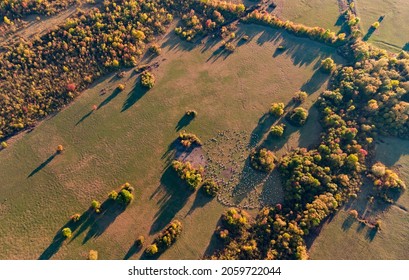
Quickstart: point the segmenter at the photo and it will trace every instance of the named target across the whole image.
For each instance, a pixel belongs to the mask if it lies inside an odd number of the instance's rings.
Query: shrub
[[[284,114],[284,103],[272,103],[270,110],[270,113],[275,116],[278,117]]]
[[[145,240],[144,236],[140,235],[142,236],[140,236],[136,239],[135,244],[138,246],[142,246],[144,244]]]
[[[374,229],[381,230],[382,228],[382,221],[381,220],[377,220],[374,226],[376,228]]]
[[[8,144],[4,141],[2,142],[1,142],[0,146],[4,149],[8,147]]]
[[[192,133],[187,133],[183,131],[183,132],[180,133],[178,138],[183,146],[187,148],[191,147],[193,145],[201,146],[202,144],[201,140],[194,134]]]
[[[379,190],[384,191],[386,191],[390,189],[397,189],[404,190],[406,187],[405,183],[403,182],[395,172],[390,169],[386,168],[387,167],[383,164],[379,162],[378,162],[373,165],[371,169],[371,173],[367,176],[370,177],[373,181],[375,186],[377,186]]]
[[[154,54],[156,55],[160,55],[162,50],[160,46],[158,44],[154,44],[150,46],[149,51]]]
[[[177,220],[173,220],[154,240],[152,244],[146,248],[145,252],[149,255],[154,255],[158,253],[161,253],[171,246],[173,244],[174,244],[180,235],[182,231],[182,226],[181,222]]]
[[[215,181],[211,180],[205,180],[201,188],[206,194],[212,197],[215,197],[220,189],[220,187]]]
[[[152,244],[150,245],[146,248],[145,253],[151,256],[152,256],[156,254],[159,252],[158,248],[156,244]]]
[[[74,222],[76,222],[80,220],[81,216],[81,214],[77,213],[75,214],[74,214],[69,218]]]
[[[272,171],[275,167],[275,163],[276,159],[273,152],[264,148],[257,150],[253,150],[250,155],[250,162],[253,168],[254,168],[261,171],[268,172]]]
[[[224,45],[225,50],[226,50],[231,53],[234,52],[236,48],[234,44],[230,42],[226,42]]]
[[[108,194],[108,198],[114,200],[116,200],[118,196],[118,193],[114,190],[113,190]]]
[[[191,116],[191,117],[195,118],[198,114],[196,110],[187,110],[186,113],[187,116]]]
[[[122,189],[119,193],[117,197],[117,200],[123,204],[125,205],[129,205],[132,201],[134,197],[133,198],[133,194],[129,191],[125,189]]]
[[[98,251],[94,250],[90,250],[88,256],[88,260],[98,260]]]
[[[296,107],[298,108],[293,109],[291,113],[288,116],[289,121],[290,121],[293,125],[300,126],[304,125],[308,117],[308,113],[307,110],[301,107]]]
[[[321,61],[321,68],[323,72],[330,73],[336,68],[336,64],[334,63],[333,59],[329,58],[327,58]]]
[[[371,169],[372,174],[376,177],[381,177],[385,175],[386,171],[386,166],[380,162],[378,162],[374,164]]]
[[[117,87],[117,88],[119,91],[123,91],[125,89],[125,85],[123,84],[119,84]]]
[[[94,199],[91,203],[91,208],[95,210],[96,213],[99,213],[100,211],[101,203],[99,201],[95,200]]]
[[[199,187],[203,180],[202,176],[203,172],[203,169],[200,165],[197,169],[192,166],[190,162],[186,162],[186,163],[179,161],[175,160],[171,163],[173,168],[177,173],[180,178],[185,181],[191,190],[195,190]]]
[[[141,84],[142,86],[147,88],[150,89],[154,86],[155,82],[155,78],[153,74],[147,71],[146,71],[141,74]]]
[[[273,125],[270,130],[270,134],[275,137],[282,137],[284,132],[285,126],[286,125],[282,124],[280,125]]]
[[[305,102],[308,96],[309,95],[305,92],[303,91],[299,91],[297,92],[296,92],[293,98],[293,101],[298,103],[302,103]]]
[[[58,154],[59,153],[62,153],[64,149],[62,145],[58,145],[56,150]]]
[[[381,23],[377,21],[375,22],[370,26],[375,29],[379,28],[380,24]]]
[[[67,227],[62,229],[62,233],[63,237],[67,239],[71,238],[72,234],[72,232],[70,228]]]
[[[349,211],[349,215],[354,218],[357,219],[358,218],[358,214],[357,210],[353,209]]]

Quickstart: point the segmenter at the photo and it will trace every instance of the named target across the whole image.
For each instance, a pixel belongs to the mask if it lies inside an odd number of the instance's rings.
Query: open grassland
[[[356,0],[356,6],[358,15],[361,19],[361,25],[363,34],[369,42],[393,52],[398,52],[403,48],[408,50],[409,46],[409,28],[408,24],[409,12],[409,6],[407,0]],[[380,25],[378,29],[371,29],[371,25],[378,20],[380,21]],[[381,17],[385,16],[381,21]]]
[[[231,56],[220,51],[218,42],[211,41],[198,45],[182,42],[171,33],[163,39],[163,54],[149,63],[158,62],[160,66],[153,71],[157,81],[153,89],[145,91],[137,83],[138,78],[131,69],[120,79],[113,75],[101,79],[64,110],[43,122],[31,132],[12,139],[8,148],[0,152],[0,259],[77,259],[86,258],[89,249],[97,250],[101,259],[139,258],[143,252],[132,245],[139,235],[145,235],[147,245],[174,217],[182,221],[184,229],[180,239],[160,257],[166,259],[198,259],[213,245],[208,245],[219,218],[225,207],[216,200],[209,201],[199,192],[191,194],[185,186],[181,186],[168,167],[174,151],[170,149],[179,129],[186,129],[197,134],[205,143],[222,131],[244,131],[257,137],[249,145],[261,143],[281,153],[297,146],[308,146],[318,141],[320,129],[315,108],[310,108],[326,84],[329,77],[318,70],[321,59],[331,56],[337,62],[342,62],[333,48],[271,29],[247,25],[237,31],[238,37],[249,34],[250,42],[242,43]],[[273,121],[263,114],[269,110],[271,102],[289,103],[294,93],[301,89],[310,94],[304,106],[310,109],[311,117],[302,129],[289,127],[284,141],[275,143],[265,139],[266,134]],[[62,242],[55,238],[72,214],[85,212],[94,198],[105,202],[108,192],[129,181],[135,188],[135,200],[124,212],[116,211],[82,220],[71,240]],[[182,122],[186,109],[195,109],[199,116],[189,124]],[[55,149],[60,143],[65,149],[61,155],[55,155]],[[123,91],[114,90],[120,82],[126,85]],[[284,51],[276,50],[279,45],[286,47]]]
[[[359,216],[368,219],[374,220],[379,218],[382,222],[382,230],[377,233],[372,229],[365,225],[348,217],[348,213],[344,211],[337,213],[333,220],[323,226],[323,228],[311,247],[311,259],[409,259],[409,246],[407,241],[409,238],[409,195],[408,191],[404,192],[395,203],[394,205],[387,205],[377,200],[372,205],[368,201],[368,196],[373,196],[372,185],[368,180],[362,188],[362,192],[356,201],[352,201],[345,210],[354,209],[358,210]],[[401,177],[406,183],[409,182],[409,141],[395,138],[385,138],[376,146],[376,160],[380,161],[391,167],[399,173]],[[342,244],[342,250],[339,249]]]
[[[335,32],[339,32],[341,22],[338,21],[340,14],[337,0],[294,0],[290,1],[280,0],[276,0],[277,7],[273,11],[273,13],[277,14],[280,18],[309,26],[319,26],[324,28],[328,28]]]

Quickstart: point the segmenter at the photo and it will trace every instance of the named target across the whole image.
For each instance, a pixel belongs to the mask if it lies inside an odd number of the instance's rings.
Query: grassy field
[[[340,26],[338,22],[339,14],[340,16],[338,2],[337,0],[296,0],[288,1],[282,0],[273,1],[278,5],[273,12],[283,19],[290,20],[295,22],[304,24],[308,26],[318,26],[331,29],[333,31],[337,32],[340,30]]]
[[[409,259],[409,246],[407,241],[409,238],[409,195],[407,191],[403,193],[394,205],[386,205],[378,201],[371,205],[368,202],[367,196],[373,195],[372,186],[368,181],[362,188],[362,192],[356,201],[351,202],[345,209],[354,209],[358,210],[360,216],[372,220],[379,218],[382,222],[382,230],[376,233],[368,227],[357,222],[352,222],[345,211],[340,211],[333,220],[326,224],[313,244],[311,248],[311,259]],[[395,138],[385,138],[376,146],[376,160],[380,161],[391,167],[398,172],[407,185],[409,181],[409,141]],[[349,244],[343,247],[340,251],[340,244]]]
[[[177,243],[162,255],[162,259],[198,259],[213,246],[209,243],[221,213],[227,208],[216,200],[208,201],[199,192],[191,194],[185,190],[167,168],[172,155],[171,144],[177,136],[177,130],[184,126],[207,142],[221,130],[242,131],[258,136],[255,144],[262,141],[270,124],[264,116],[272,102],[289,103],[295,91],[302,89],[310,94],[305,106],[309,108],[327,83],[328,76],[320,73],[318,67],[321,59],[331,56],[338,62],[343,62],[330,47],[273,30],[249,25],[239,28],[238,37],[246,33],[251,37],[250,41],[238,47],[235,53],[228,56],[220,52],[218,43],[211,41],[196,46],[179,41],[172,33],[163,39],[163,54],[151,62],[158,62],[160,66],[153,71],[157,80],[155,87],[146,92],[137,85],[137,76],[130,69],[121,80],[112,75],[100,80],[63,111],[44,121],[31,132],[11,139],[8,148],[0,152],[0,259],[84,259],[90,249],[98,250],[100,259],[140,258],[142,250],[138,251],[132,244],[139,235],[145,235],[147,245],[165,225],[174,218],[180,219],[185,229]],[[85,212],[94,198],[104,202],[108,192],[129,181],[136,189],[136,200],[123,212],[116,209],[96,216],[86,214],[69,242],[61,242],[57,236],[72,214]],[[290,127],[286,137],[287,143],[268,143],[281,153],[296,146],[307,146],[318,140],[319,127],[315,109],[311,108],[311,118],[305,127],[299,130]],[[189,124],[183,123],[182,118],[187,109],[198,110],[198,117]],[[62,155],[55,155],[55,149],[61,143],[65,149]],[[119,83],[127,84],[123,92],[114,90]],[[276,50],[278,45],[287,46],[285,51]],[[95,104],[99,110],[92,109]]]
[[[403,48],[409,51],[409,27],[406,20],[409,18],[409,6],[407,0],[356,0],[356,4],[358,15],[361,19],[361,26],[364,35],[368,41],[382,48],[395,52],[399,51]],[[381,16],[385,16],[380,23],[380,27],[376,30],[370,29],[372,23],[380,19]]]

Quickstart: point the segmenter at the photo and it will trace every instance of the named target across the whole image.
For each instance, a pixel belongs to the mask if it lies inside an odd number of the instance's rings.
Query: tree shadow
[[[125,206],[113,200],[108,199],[101,205],[100,212],[95,214],[96,216],[95,221],[89,225],[89,230],[86,235],[82,243],[84,244],[91,239],[99,237],[116,219],[126,208]]]
[[[94,110],[91,110],[91,111],[84,115],[75,125],[76,126],[80,124],[81,123],[86,119],[92,114]]]
[[[131,107],[138,101],[147,93],[149,89],[145,87],[141,86],[140,81],[140,77],[139,77],[133,89],[129,93],[126,100],[123,105],[121,111],[122,112],[126,111],[127,110]]]
[[[259,120],[257,126],[253,129],[248,146],[249,148],[253,148],[257,146],[263,138],[265,134],[269,131],[271,127],[277,119],[276,117],[269,113],[265,113]]]
[[[218,251],[223,249],[224,245],[224,243],[217,235],[216,230],[215,230],[203,255],[204,260],[205,259],[210,256],[211,256]],[[221,219],[219,219],[218,223],[217,221],[216,229],[221,226]]]
[[[280,174],[277,168],[274,169],[265,181],[259,198],[261,205],[261,206],[265,207],[277,205],[275,204],[279,203],[283,203],[284,201],[284,190]]]
[[[371,242],[373,241],[378,232],[378,229],[374,227],[372,228],[368,228],[368,230],[367,230],[365,238],[369,240]]]
[[[262,184],[268,178],[270,174],[261,171],[255,170],[251,167],[250,161],[250,157],[248,157],[245,162],[239,181],[236,186],[234,186],[232,193],[232,200],[235,205],[239,205],[248,195],[252,191]],[[246,209],[246,204],[242,206]]]
[[[206,61],[207,62],[211,61],[211,63],[213,63],[220,59],[226,60],[225,59],[233,53],[228,51],[227,51],[224,46],[220,46],[220,47],[216,49]]]
[[[191,207],[188,212],[185,216],[186,218],[189,214],[190,216],[197,208],[201,208],[214,199],[216,199],[204,193],[205,192],[201,189],[200,189],[196,192],[196,196],[192,206]]]
[[[184,114],[181,119],[180,119],[175,127],[175,130],[178,131],[187,126],[192,122],[195,117],[191,114],[191,115]]]
[[[377,29],[372,26],[371,26],[368,30],[364,37],[361,39],[364,41],[370,40],[369,39]]]
[[[402,48],[402,50],[407,51],[409,51],[409,42],[407,42]]]
[[[116,97],[118,96],[121,91],[117,88],[115,89],[114,89],[112,93],[105,99],[99,104],[97,108],[99,109],[106,105],[110,102]],[[88,113],[91,114],[91,113],[92,112]]]
[[[348,231],[352,226],[356,220],[355,218],[349,215],[348,216],[344,221],[341,227],[343,231]]]
[[[72,220],[69,221],[58,230],[51,243],[38,258],[40,260],[46,260],[50,259],[53,255],[57,253],[66,239],[62,236],[62,229],[66,228],[66,227],[70,228],[73,233],[85,220],[83,217],[85,217],[87,212],[87,211],[82,214],[80,219],[76,222]]]
[[[141,251],[141,250],[143,246],[139,243],[137,242],[139,241],[135,241],[129,249],[127,253],[125,255],[123,259],[126,260],[130,259],[132,256]]]
[[[150,234],[153,234],[159,231],[172,221],[176,214],[183,208],[186,203],[188,199],[192,194],[192,191],[187,187],[183,181],[179,179],[176,173],[170,164],[165,170],[161,177],[160,184],[157,189],[151,197],[152,200],[156,196],[161,196],[158,200],[157,204],[160,204],[159,209],[155,216],[150,230]]]
[[[324,73],[319,69],[317,69],[308,81],[307,81],[302,85],[300,90],[303,91],[308,92],[306,93],[311,94],[319,90],[325,82],[329,79],[329,75]]]
[[[50,163],[58,154],[56,151],[54,154],[53,154],[37,167],[26,177],[29,178],[33,176],[40,171]]]

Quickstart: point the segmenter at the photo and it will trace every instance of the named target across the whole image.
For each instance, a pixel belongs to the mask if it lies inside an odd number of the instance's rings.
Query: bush
[[[370,26],[375,29],[379,28],[380,24],[381,23],[377,21],[375,22]]]
[[[4,141],[2,142],[1,142],[0,146],[4,149],[8,147],[8,144]]]
[[[275,137],[282,137],[284,132],[285,126],[286,125],[282,124],[280,125],[273,125],[270,130],[270,134]]]
[[[326,73],[331,73],[336,68],[336,64],[334,63],[333,59],[329,58],[327,58],[321,61],[321,70]]]
[[[266,172],[270,172],[275,168],[275,164],[276,158],[273,152],[264,148],[263,148],[259,150],[253,150],[250,155],[250,162],[253,168],[257,170],[263,171]]]
[[[81,216],[81,214],[77,213],[75,214],[74,214],[69,218],[74,222],[76,222],[80,220]]]
[[[197,169],[192,166],[190,162],[186,162],[186,163],[179,161],[175,160],[171,163],[174,170],[175,170],[180,178],[185,181],[191,190],[195,190],[199,187],[203,180],[202,176],[204,171],[202,167],[200,165]]]
[[[178,138],[180,141],[180,142],[184,147],[189,148],[193,145],[201,146],[202,144],[201,140],[194,134],[192,133],[187,133],[183,131],[183,132],[180,133]]]
[[[173,220],[154,240],[152,244],[146,248],[145,252],[149,255],[154,255],[158,253],[161,253],[171,246],[173,244],[174,244],[179,237],[182,231],[182,226],[181,222],[177,220]]]
[[[196,110],[187,110],[185,114],[188,116],[192,116],[190,117],[195,118],[198,114]]]
[[[299,126],[300,126],[304,125],[308,117],[308,111],[305,109],[301,107],[296,107],[298,108],[293,109],[291,113],[288,116],[289,121],[294,125]]]
[[[162,50],[160,46],[158,44],[154,44],[150,46],[149,51],[154,54],[156,55],[160,55]]]
[[[153,74],[147,71],[146,71],[141,74],[141,84],[142,86],[147,88],[150,89],[154,86],[155,82],[155,78]]]
[[[226,42],[224,45],[225,50],[226,50],[231,53],[234,52],[236,48],[234,44],[230,42]]]
[[[95,210],[96,213],[99,213],[100,211],[101,203],[99,201],[95,200],[94,199],[91,203],[91,208]]]
[[[64,149],[62,145],[58,145],[56,150],[58,154],[59,153],[62,153]]]
[[[119,193],[117,197],[117,200],[123,204],[125,205],[129,205],[132,202],[133,198],[134,198],[132,193],[126,189],[122,189]]]
[[[301,103],[305,102],[308,96],[309,95],[305,92],[303,91],[299,91],[297,92],[296,92],[293,98],[293,101],[297,103]]]
[[[88,260],[98,260],[98,251],[94,250],[90,250],[88,256]]]
[[[142,236],[140,236],[136,239],[135,244],[138,246],[142,246],[144,244],[145,240],[144,236],[140,235]]]
[[[357,210],[352,209],[352,210],[349,211],[349,215],[354,218],[357,219],[358,218],[358,214]]]
[[[202,186],[202,190],[208,195],[212,197],[215,197],[220,189],[220,187],[217,183],[212,180],[205,180]]]
[[[125,89],[125,85],[123,84],[119,84],[117,87],[117,88],[119,91],[123,91]]]
[[[284,103],[272,103],[270,110],[270,113],[275,116],[278,117],[284,114]]]
[[[117,191],[113,190],[108,194],[108,198],[114,200],[116,200],[118,196],[118,195]]]
[[[68,239],[72,237],[72,232],[70,228],[67,227],[62,229],[62,234],[64,238]]]
[[[158,253],[159,252],[158,248],[156,244],[152,244],[148,246],[145,251],[146,254],[152,256]]]

